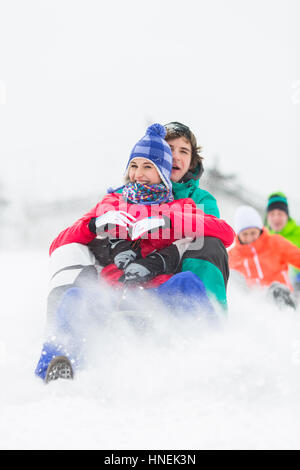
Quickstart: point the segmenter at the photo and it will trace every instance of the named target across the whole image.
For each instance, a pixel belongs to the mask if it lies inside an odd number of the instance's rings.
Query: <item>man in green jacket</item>
[[[187,126],[178,122],[172,122],[165,125],[167,132],[165,139],[171,147],[173,158],[173,165],[171,177],[173,188],[174,199],[191,198],[205,213],[220,217],[220,213],[218,208],[216,199],[208,192],[199,187],[199,180],[203,172],[202,158],[200,155],[201,148],[197,144],[196,137]],[[211,237],[205,237],[201,243],[193,242],[183,256],[181,269],[184,271],[191,271],[197,275],[203,282],[208,293],[213,297],[226,309],[227,305],[226,290],[229,276],[228,259],[227,251],[222,243],[219,239]]]
[[[267,227],[271,233],[275,233],[281,235],[300,248],[300,226],[296,224],[295,220],[290,217],[289,212],[288,202],[285,194],[281,192],[271,193],[268,199],[266,221]],[[298,290],[300,290],[300,271],[292,267],[292,280]]]

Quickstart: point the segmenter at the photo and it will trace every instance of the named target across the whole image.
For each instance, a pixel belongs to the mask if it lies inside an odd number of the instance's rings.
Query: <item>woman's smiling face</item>
[[[128,174],[130,182],[134,182],[142,184],[158,184],[162,182],[161,178],[154,164],[149,160],[145,158],[140,157],[136,157],[131,160],[129,165],[129,169]]]

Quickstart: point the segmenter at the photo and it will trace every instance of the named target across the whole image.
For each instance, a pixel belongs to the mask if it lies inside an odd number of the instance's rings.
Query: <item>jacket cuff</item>
[[[96,235],[97,234],[95,222],[96,221],[96,217],[94,217],[89,221],[88,226],[89,230]]]

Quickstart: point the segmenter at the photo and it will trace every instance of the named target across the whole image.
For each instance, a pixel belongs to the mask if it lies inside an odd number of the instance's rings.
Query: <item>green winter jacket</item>
[[[269,228],[270,233],[276,233],[283,236],[285,238],[300,248],[300,226],[296,224],[295,220],[290,218],[289,219],[285,226],[280,232],[276,232],[272,230]]]
[[[199,180],[191,179],[184,183],[180,183],[172,182],[173,193],[175,200],[186,198],[192,198],[197,205],[201,210],[203,204],[203,209],[206,214],[214,215],[219,218],[220,214],[217,204],[216,200],[209,192],[199,188]]]
[[[224,278],[224,274],[219,264],[211,253],[206,253],[205,248],[203,248],[200,257],[198,252],[188,252],[194,256],[187,257],[183,260],[182,267],[182,271],[190,271],[197,275],[202,281],[204,284],[208,295],[216,299],[225,311],[227,310],[226,284]],[[216,199],[207,191],[199,188],[199,179],[190,178],[187,182],[180,183],[172,182],[173,193],[175,200],[185,198],[189,198],[193,199],[197,206],[207,214],[215,216],[219,218],[220,214]],[[220,250],[219,256],[224,256]]]
[[[295,220],[289,217],[288,221],[284,227],[280,232],[276,232],[272,230],[268,227],[270,233],[274,234],[278,234],[282,236],[300,248],[300,226],[296,224]],[[291,267],[290,271],[291,277],[295,277],[299,272],[300,274],[300,270],[297,269],[293,267]]]

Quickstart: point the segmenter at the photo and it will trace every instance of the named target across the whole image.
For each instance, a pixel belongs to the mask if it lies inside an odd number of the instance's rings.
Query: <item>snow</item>
[[[300,382],[300,321],[299,312],[275,310],[260,294],[247,295],[238,291],[235,285],[229,285],[229,316],[217,329],[207,327],[202,323],[188,318],[167,322],[165,317],[157,319],[155,328],[145,335],[120,323],[105,333],[99,331],[99,344],[94,345],[93,354],[98,353],[98,364],[78,373],[73,381],[57,381],[46,386],[33,372],[40,354],[45,327],[47,284],[47,252],[23,252],[0,253],[1,268],[0,363],[1,380],[0,395],[0,449],[279,449],[298,449],[300,445],[300,406],[299,402]]]

